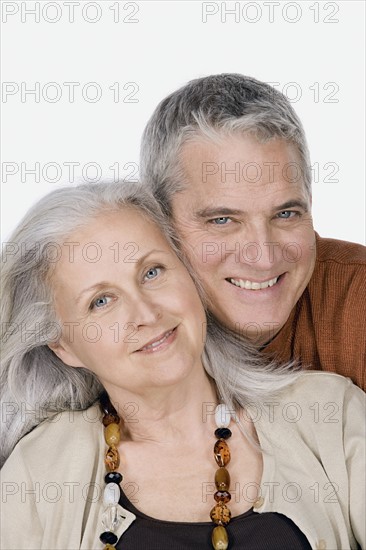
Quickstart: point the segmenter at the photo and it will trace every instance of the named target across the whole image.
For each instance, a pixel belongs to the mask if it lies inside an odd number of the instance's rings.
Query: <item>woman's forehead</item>
[[[141,244],[150,242],[157,239],[166,242],[163,232],[144,212],[140,211],[136,208],[125,207],[117,211],[102,212],[98,214],[92,219],[76,229],[67,239],[79,240],[99,241],[107,246],[109,238],[118,238],[118,242],[129,241],[133,235],[133,238],[141,240]]]
[[[153,252],[161,252],[165,255],[175,255],[165,236],[156,224],[138,211],[126,208],[120,211],[98,215],[92,220],[72,233],[61,243],[59,257],[53,269],[53,281],[67,279],[78,275],[83,276],[90,272],[113,271],[115,267],[129,267],[140,262],[143,258]]]

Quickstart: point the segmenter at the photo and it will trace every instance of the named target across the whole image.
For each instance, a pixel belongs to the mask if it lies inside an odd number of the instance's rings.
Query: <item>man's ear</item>
[[[61,338],[57,343],[49,343],[48,346],[55,354],[64,363],[69,366],[74,367],[85,367],[77,357],[70,349],[66,343],[65,344]]]

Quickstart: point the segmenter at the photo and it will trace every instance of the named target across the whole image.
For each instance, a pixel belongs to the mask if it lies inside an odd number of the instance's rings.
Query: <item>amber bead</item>
[[[118,424],[119,424],[120,420],[121,419],[117,416],[119,415],[109,414],[107,414],[103,416],[102,422],[105,427],[113,423]]]
[[[229,462],[231,457],[229,448],[225,440],[220,439],[216,441],[214,448],[214,453],[215,459],[217,463],[220,467],[226,466]]]
[[[228,470],[224,467],[220,467],[220,468],[216,470],[215,477],[215,484],[218,491],[228,491],[230,486],[230,476]]]
[[[219,502],[228,503],[231,499],[231,494],[227,491],[217,491],[216,493],[215,491],[214,498],[216,502]]]
[[[102,549],[105,550],[115,550],[116,547],[115,546],[110,544],[106,544],[104,548]]]
[[[105,464],[108,471],[112,471],[117,469],[119,467],[120,463],[120,459],[118,451],[115,446],[110,446],[106,454],[105,459]]]
[[[226,529],[222,526],[218,526],[213,529],[212,536],[212,543],[214,550],[227,550],[228,546],[228,535]]]
[[[104,433],[104,437],[106,442],[108,446],[117,445],[120,441],[121,437],[119,424],[115,423],[111,423],[105,428]]]
[[[231,513],[228,507],[223,503],[217,503],[211,511],[210,516],[212,521],[217,524],[220,525],[225,525],[230,522],[231,517]]]

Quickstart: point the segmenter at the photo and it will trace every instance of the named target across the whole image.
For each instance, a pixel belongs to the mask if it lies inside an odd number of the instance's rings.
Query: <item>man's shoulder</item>
[[[340,307],[344,308],[346,303],[349,310],[350,300],[358,310],[364,308],[366,303],[363,297],[363,288],[366,275],[366,247],[360,244],[344,241],[334,239],[322,238],[316,235],[316,245],[317,249],[316,260],[314,271],[307,287],[311,301],[320,305],[326,303],[329,312]],[[350,314],[355,313],[350,310]]]
[[[316,234],[317,260],[318,263],[322,263],[326,262],[354,266],[360,265],[361,266],[366,266],[366,247],[360,244],[346,241],[328,238],[323,238]]]

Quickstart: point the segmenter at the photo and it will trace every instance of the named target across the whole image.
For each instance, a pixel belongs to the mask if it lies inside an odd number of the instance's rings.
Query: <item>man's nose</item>
[[[235,254],[239,259],[240,263],[248,264],[259,267],[263,270],[270,270],[273,265],[280,259],[281,253],[281,245],[274,232],[266,223],[248,226],[244,226],[241,232],[237,236],[235,243],[227,243],[226,248],[235,249]]]

